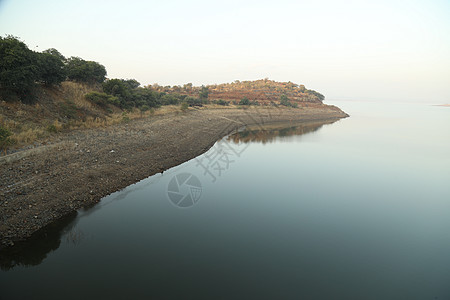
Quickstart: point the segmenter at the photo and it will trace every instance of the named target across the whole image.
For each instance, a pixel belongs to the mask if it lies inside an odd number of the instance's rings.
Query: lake
[[[0,254],[0,299],[76,299],[91,298],[114,299],[407,299],[450,299],[450,108],[420,103],[400,103],[344,101],[331,101],[352,116],[336,122],[295,124],[248,128],[221,140],[205,154],[160,174],[155,175],[104,198],[98,205],[67,218],[45,230],[28,243]]]

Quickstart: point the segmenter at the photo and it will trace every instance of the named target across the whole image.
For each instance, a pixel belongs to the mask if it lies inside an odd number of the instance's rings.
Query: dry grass
[[[20,146],[30,144],[41,138],[48,137],[49,135],[48,131],[47,131],[43,128],[32,128],[27,126],[23,126],[26,127],[22,129],[19,133],[14,133],[11,137],[12,142],[13,140],[13,144]]]
[[[84,84],[73,82],[67,81],[60,84],[63,91],[63,95],[64,99],[74,102],[78,108],[84,108],[90,110],[97,108],[93,104],[85,99],[85,95],[93,90],[92,88]]]

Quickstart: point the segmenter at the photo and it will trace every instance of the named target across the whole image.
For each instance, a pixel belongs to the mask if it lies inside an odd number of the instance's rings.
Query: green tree
[[[111,79],[103,82],[103,88],[104,92],[110,95],[117,97],[119,101],[119,106],[123,108],[130,108],[135,106],[134,100],[130,86],[122,79]]]
[[[124,80],[120,79],[112,79],[105,81],[103,84],[103,90],[108,94],[116,96],[129,97],[130,95],[130,89],[128,85],[124,83]]]
[[[122,80],[125,85],[128,86],[129,89],[135,89],[139,87],[140,85],[140,84],[137,80],[133,79],[129,79],[127,80]]]
[[[18,94],[23,100],[26,95],[34,86],[36,79],[38,81],[39,73],[36,53],[30,50],[26,45],[26,44],[13,36],[9,35],[5,37],[0,37],[0,89],[2,90],[11,91]]]
[[[199,98],[202,100],[207,100],[209,95],[209,91],[208,87],[206,87],[203,85],[202,84],[199,94]]]
[[[66,79],[65,67],[64,63],[59,56],[51,54],[47,52],[37,53],[38,61],[39,81],[47,85],[55,85],[59,84]]]
[[[325,98],[325,96],[320,93],[315,91],[316,90],[307,90],[306,92],[311,95],[315,96],[316,97],[321,101],[323,101]]]
[[[92,83],[102,83],[105,79],[107,73],[105,67],[97,62],[91,61],[86,61],[78,57],[72,57],[68,59],[66,67],[67,71],[67,76],[69,80],[81,82]]]
[[[285,94],[284,94],[280,96],[280,104],[286,106],[291,106],[289,99]]]
[[[66,57],[63,56],[57,49],[53,48],[49,48],[49,49],[43,51],[42,53],[47,53],[58,58],[64,63],[68,62],[67,61]]]

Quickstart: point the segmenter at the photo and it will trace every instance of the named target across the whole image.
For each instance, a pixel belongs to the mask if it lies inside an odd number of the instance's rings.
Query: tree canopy
[[[26,45],[26,44],[15,37],[10,35],[5,37],[0,37],[0,89],[12,91],[22,95],[32,88],[35,82],[39,77],[39,65],[36,53],[30,50]]]
[[[86,61],[81,58],[77,57],[72,57],[68,59],[66,66],[67,74],[67,78],[74,81],[90,83],[102,83],[106,78],[106,74],[107,74],[106,70],[104,66],[96,62],[92,61]]]
[[[66,79],[71,80],[88,83],[101,83],[105,80],[106,70],[104,66],[94,61],[86,61],[78,57],[73,57],[66,59],[58,50],[51,48],[42,52],[36,52],[29,49],[27,45],[16,37],[9,35],[5,37],[0,37],[0,92],[4,95],[16,94],[22,101],[27,102],[34,88],[37,84],[52,85],[57,85]],[[135,86],[136,82],[130,82],[131,86]]]

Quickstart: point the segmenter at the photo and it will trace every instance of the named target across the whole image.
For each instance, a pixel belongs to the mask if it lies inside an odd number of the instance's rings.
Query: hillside
[[[305,85],[301,85],[290,82],[278,82],[266,79],[251,81],[236,81],[232,83],[217,84],[213,85],[208,85],[204,87],[195,87],[190,84],[186,84],[182,86],[160,86],[156,84],[146,87],[159,92],[176,93],[193,97],[201,97],[201,93],[206,90],[208,94],[208,99],[212,101],[217,100],[222,100],[236,103],[245,97],[251,101],[255,101],[261,105],[280,104],[280,100],[283,95],[287,96],[288,100],[301,105],[312,103],[321,104],[324,99],[323,95],[313,90],[306,89]]]
[[[8,138],[9,144],[4,146],[11,152],[31,144],[41,144],[50,138],[56,136],[60,132],[67,132],[76,129],[103,127],[113,124],[117,124],[126,120],[142,116],[141,112],[137,111],[128,112],[124,114],[123,110],[113,105],[103,107],[86,100],[85,95],[94,91],[102,91],[101,85],[86,84],[68,81],[62,83],[57,87],[52,87],[40,86],[34,89],[33,93],[36,100],[33,104],[25,104],[19,101],[4,101],[0,96],[0,129],[5,128],[12,135]]]

